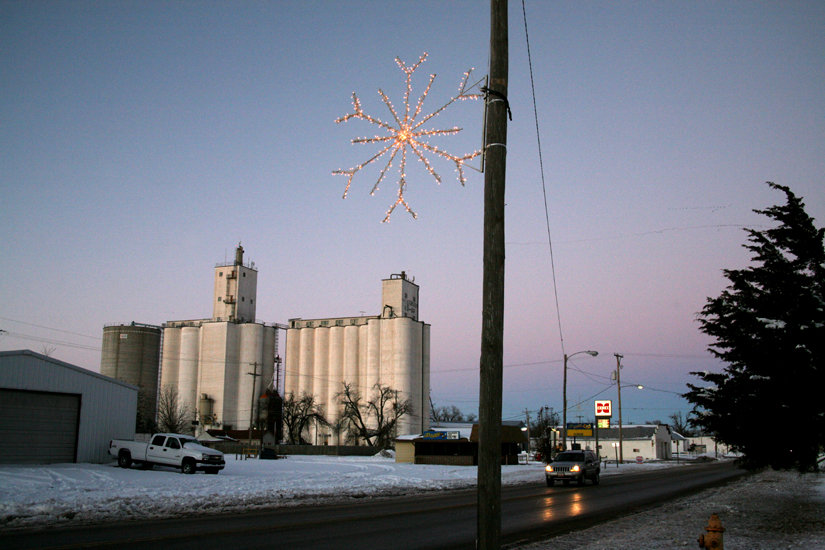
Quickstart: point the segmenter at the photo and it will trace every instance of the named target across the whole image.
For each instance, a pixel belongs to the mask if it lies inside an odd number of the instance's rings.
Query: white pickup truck
[[[155,464],[176,467],[186,474],[194,474],[198,469],[210,474],[217,474],[225,465],[224,456],[222,452],[203,446],[193,436],[169,433],[159,433],[152,436],[149,443],[115,439],[111,440],[109,446],[109,454],[117,458],[118,465],[123,468],[129,468],[134,463],[150,468]]]

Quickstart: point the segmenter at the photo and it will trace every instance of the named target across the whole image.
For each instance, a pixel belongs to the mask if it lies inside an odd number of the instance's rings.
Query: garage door
[[[77,446],[77,435],[80,404],[80,395],[0,389],[0,463],[44,463],[75,462]]]

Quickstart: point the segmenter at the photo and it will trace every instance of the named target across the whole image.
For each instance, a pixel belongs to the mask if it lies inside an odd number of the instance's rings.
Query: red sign
[[[598,417],[612,417],[612,400],[603,400],[601,401],[595,401],[595,415]]]

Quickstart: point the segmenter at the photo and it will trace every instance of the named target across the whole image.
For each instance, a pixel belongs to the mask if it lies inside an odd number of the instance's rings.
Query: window
[[[151,444],[157,446],[163,446],[163,444],[165,440],[165,436],[160,435],[156,435],[152,440]]]
[[[223,276],[223,272],[221,272],[223,271],[219,272],[219,277],[222,277]]]
[[[222,297],[219,296],[217,299],[218,302],[221,302],[222,301]]]
[[[179,442],[176,438],[170,437],[167,441],[166,445],[168,448],[175,449],[180,449],[181,447]]]

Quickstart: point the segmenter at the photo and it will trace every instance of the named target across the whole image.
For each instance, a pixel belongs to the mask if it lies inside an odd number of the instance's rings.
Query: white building
[[[667,425],[623,425],[620,436],[618,425],[598,430],[598,440],[599,454],[603,459],[613,460],[620,456],[626,461],[645,460],[670,460],[672,456],[672,443],[671,428]],[[568,435],[568,447],[574,443],[579,444],[581,448],[596,451],[596,441],[594,436],[580,436],[572,437]],[[621,438],[621,449],[618,448]]]
[[[340,418],[339,394],[345,383],[357,390],[364,400],[369,400],[376,385],[387,386],[399,391],[399,400],[410,399],[413,406],[412,413],[399,419],[398,434],[420,433],[429,428],[430,338],[430,325],[418,320],[419,302],[419,287],[402,272],[382,281],[381,314],[373,316],[345,317],[306,320],[290,319],[287,334],[285,365],[285,396],[312,395],[323,408],[328,420],[333,424]],[[320,428],[310,434],[311,442],[319,444],[335,444],[344,443],[328,428]]]
[[[218,264],[214,269],[213,316],[209,319],[170,321],[164,324],[161,369],[161,392],[165,386],[174,386],[178,391],[179,399],[188,406],[201,429],[216,427],[224,429],[248,429],[252,420],[257,418],[258,396],[272,383],[277,342],[276,328],[255,321],[257,281],[257,271],[252,264],[243,264],[243,249],[239,244],[233,263]]]

